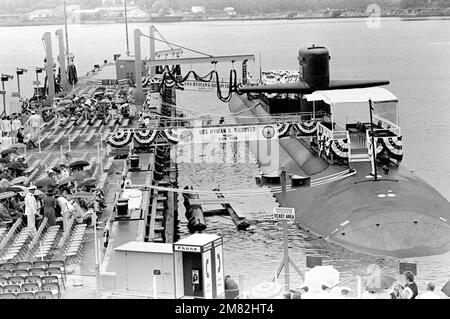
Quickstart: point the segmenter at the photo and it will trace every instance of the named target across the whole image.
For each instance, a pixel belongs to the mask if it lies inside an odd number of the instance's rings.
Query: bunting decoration
[[[158,132],[157,130],[135,130],[134,133],[134,137],[135,141],[141,144],[147,145],[152,143],[154,140]]]
[[[332,141],[331,146],[331,151],[334,157],[340,158],[343,159],[348,159],[348,141],[345,137],[345,139],[336,139]]]
[[[278,130],[278,134],[279,138],[288,137],[290,136],[290,132],[292,124],[288,124],[278,123],[277,126]]]
[[[117,148],[121,148],[126,146],[130,143],[131,143],[133,136],[133,131],[132,131],[122,130],[124,131],[119,131],[112,134],[107,138],[106,142],[113,147]]]
[[[304,122],[299,122],[295,124],[294,123],[294,127],[298,132],[297,136],[309,136],[316,135],[317,130],[318,126],[318,122],[314,121],[302,121]]]
[[[161,134],[166,138],[173,143],[177,143],[179,142],[178,135],[176,131],[177,130],[171,129],[166,129],[163,131],[161,131]]]
[[[397,137],[379,137],[377,138],[376,147],[376,151],[377,155],[382,152],[386,152],[389,157],[398,161],[401,161],[403,158],[402,135]],[[370,141],[369,144],[369,152],[371,152],[372,151]]]

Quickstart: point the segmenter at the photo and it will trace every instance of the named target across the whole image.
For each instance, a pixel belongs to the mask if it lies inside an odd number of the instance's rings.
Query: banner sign
[[[216,91],[217,89],[217,82],[213,81],[209,82],[196,81],[192,80],[188,80],[182,83],[185,90],[204,91]],[[219,82],[219,85],[220,89],[229,89],[229,83],[227,82]]]
[[[205,143],[213,143],[236,142],[246,141],[267,140],[273,140],[278,138],[276,123],[272,125],[237,126],[231,126],[227,127],[223,126],[211,127],[186,128],[186,129],[181,128],[177,129],[179,141],[180,144]]]
[[[295,208],[279,207],[274,207],[273,213],[273,217],[274,219],[283,220],[295,220]]]

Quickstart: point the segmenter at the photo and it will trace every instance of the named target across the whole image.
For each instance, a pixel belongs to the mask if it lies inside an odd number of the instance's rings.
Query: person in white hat
[[[27,226],[33,233],[37,233],[35,222],[35,217],[38,213],[38,208],[37,210],[38,205],[34,195],[36,188],[36,186],[32,185],[28,188],[29,192],[26,194],[25,199],[25,214],[27,217]]]
[[[42,120],[40,115],[35,113],[37,112],[33,110],[32,109],[31,114],[32,114],[26,122],[25,123],[25,127],[28,123],[31,131],[31,140],[35,141],[35,140],[39,139],[40,135],[40,128],[43,121]]]

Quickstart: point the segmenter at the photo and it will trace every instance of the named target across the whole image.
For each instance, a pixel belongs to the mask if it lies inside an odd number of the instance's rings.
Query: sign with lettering
[[[178,137],[179,135],[180,144],[185,144],[198,143],[202,144],[209,143],[216,143],[249,141],[264,140],[269,140],[278,138],[277,134],[276,125],[253,125],[251,126],[236,126],[198,127],[182,129],[177,129]]]
[[[216,91],[217,89],[217,83],[216,81],[206,82],[190,80],[188,80],[182,83],[185,90],[202,91]],[[229,89],[229,83],[225,82],[219,82],[219,88],[222,89]]]
[[[20,94],[17,92],[12,92],[11,96],[14,97],[20,97]]]
[[[41,84],[41,82],[39,81],[33,81],[33,85],[36,85],[37,86]]]
[[[273,213],[273,217],[274,219],[285,220],[295,220],[295,208],[279,207],[274,207]]]
[[[174,249],[175,251],[186,252],[201,252],[201,247],[199,246],[180,245],[175,244],[177,245],[174,245]]]
[[[161,275],[161,270],[157,269],[154,269],[154,270],[153,274],[156,275]]]
[[[0,90],[0,95],[5,95],[6,93],[6,91],[4,90]]]

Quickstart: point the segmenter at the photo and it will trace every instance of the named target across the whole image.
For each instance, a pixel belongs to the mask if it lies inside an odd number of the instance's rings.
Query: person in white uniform
[[[27,226],[33,233],[37,233],[35,222],[35,217],[38,213],[38,205],[35,197],[34,196],[35,191],[37,187],[33,185],[28,188],[29,192],[26,194],[25,199],[25,214],[27,217]]]

